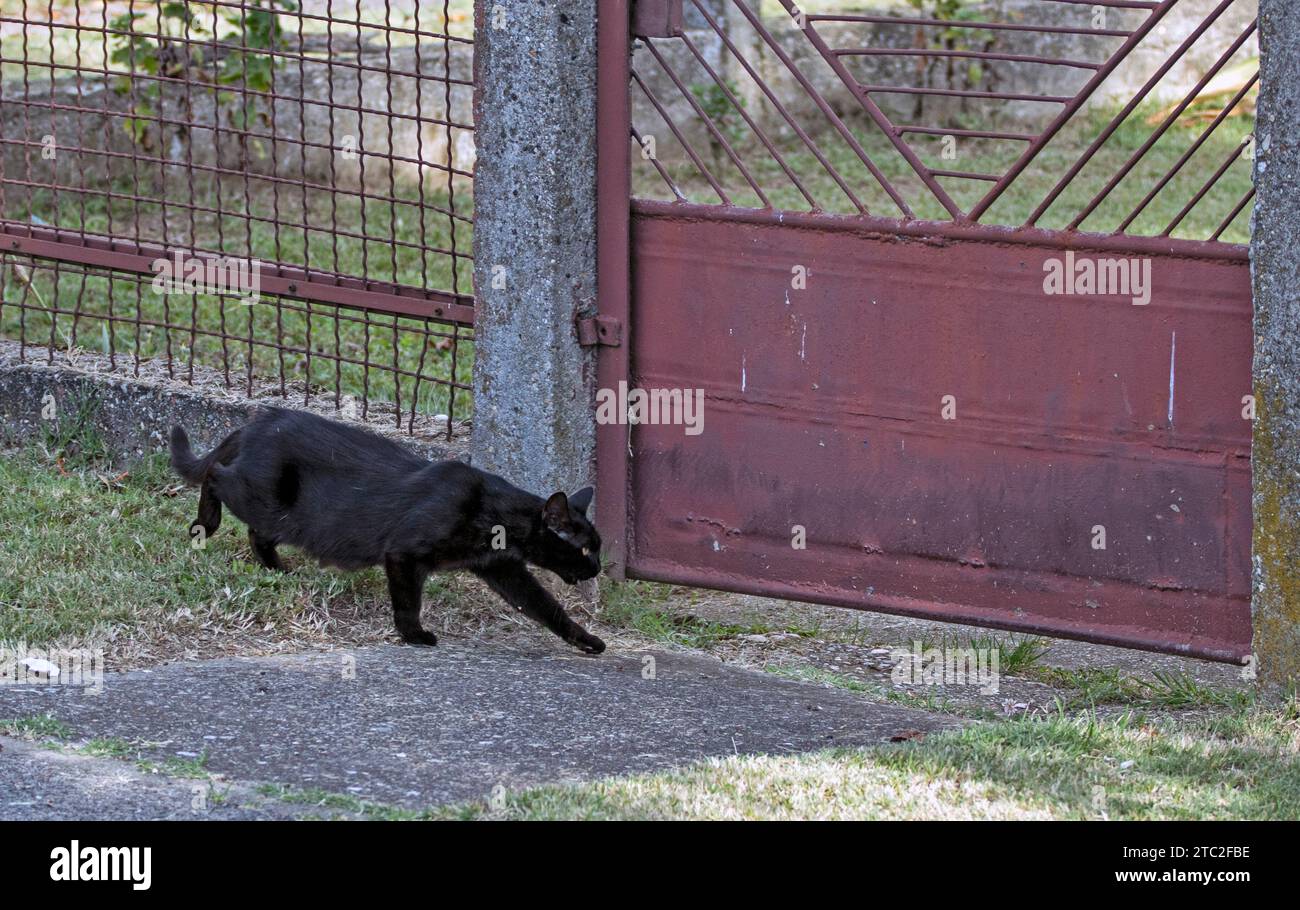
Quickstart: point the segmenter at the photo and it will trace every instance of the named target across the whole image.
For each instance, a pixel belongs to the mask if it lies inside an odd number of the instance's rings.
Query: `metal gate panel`
[[[1023,18],[990,3],[957,24],[908,9],[875,13],[780,1],[790,23],[745,0],[640,0],[635,18],[624,0],[602,7],[600,46],[600,315],[622,330],[599,350],[600,389],[704,391],[703,433],[648,421],[599,424],[597,512],[614,574],[1236,661],[1250,652],[1250,486],[1252,318],[1248,254],[1241,242],[1251,200],[1248,116],[1258,86],[1256,28],[1250,0],[1040,5]],[[1151,298],[1046,292],[1044,265],[1076,257],[1150,264]],[[938,140],[975,149],[969,165],[940,161]],[[1056,106],[1047,117],[1017,127],[1011,107]],[[1087,35],[1069,57],[1052,39]]]
[[[626,571],[635,576],[1237,660],[1249,651],[1250,425],[1240,414],[1250,388],[1251,316],[1247,263],[1153,255],[1153,302],[1144,307],[1113,297],[1043,297],[1044,260],[1065,255],[1060,247],[888,236],[662,213],[633,212],[631,386],[704,389],[704,432],[688,436],[679,425],[640,425],[631,433],[631,532]],[[790,262],[808,268],[808,289],[790,292]],[[946,395],[954,398],[955,420],[942,415]],[[806,533],[806,550],[791,545],[799,527]],[[1105,549],[1093,548],[1097,527],[1105,528]]]

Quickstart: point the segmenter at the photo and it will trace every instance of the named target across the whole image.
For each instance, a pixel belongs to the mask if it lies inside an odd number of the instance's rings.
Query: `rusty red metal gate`
[[[959,22],[912,10],[804,11],[783,0],[775,18],[753,1],[602,3],[600,95],[600,302],[609,340],[600,350],[600,389],[704,390],[703,430],[694,436],[672,422],[606,420],[598,427],[598,512],[616,574],[1236,661],[1249,653],[1251,302],[1246,238],[1250,199],[1250,110],[1258,77],[1252,3],[1052,2],[974,7]],[[670,198],[654,200],[653,178]]]

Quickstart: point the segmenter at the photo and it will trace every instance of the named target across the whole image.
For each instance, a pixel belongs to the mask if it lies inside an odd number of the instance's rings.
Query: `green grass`
[[[804,682],[809,682],[855,692],[866,692],[882,696],[886,694],[884,687],[831,671],[805,664],[771,664],[764,667],[764,671],[786,678]]]
[[[208,754],[206,750],[201,754],[191,758],[176,756],[170,756],[160,761],[142,758],[135,763],[142,770],[152,773],[160,773],[172,777],[192,779],[206,779],[211,776],[206,767],[208,759]]]
[[[62,468],[43,452],[30,448],[0,457],[0,528],[0,560],[7,568],[0,578],[0,642],[22,642],[34,646],[69,639],[84,642],[123,635],[144,637],[179,624],[202,622],[255,629],[292,618],[311,606],[377,601],[386,596],[377,572],[337,573],[307,563],[286,574],[268,572],[253,561],[241,526],[231,520],[201,549],[192,548],[188,530],[198,500],[192,490],[180,487],[161,456],[151,457],[124,474],[87,459],[65,459]]]
[[[1133,712],[1109,719],[1087,712],[983,723],[894,745],[789,756],[748,756],[711,760],[673,771],[611,779],[580,785],[539,787],[507,795],[503,809],[478,802],[441,811],[443,817],[542,819],[815,819],[827,818],[1300,819],[1300,708],[1293,697],[1282,705],[1243,705],[1215,719],[1191,722],[1172,719],[1146,720]]]
[[[1112,667],[1092,667],[1077,669],[1054,667],[1035,667],[1028,673],[1029,677],[1067,691],[1061,701],[1066,707],[1074,709],[1113,705],[1124,705],[1163,709],[1204,708],[1239,708],[1249,701],[1250,694],[1244,689],[1222,689],[1199,682],[1184,672],[1154,671],[1150,678],[1144,678],[1125,670]]]
[[[381,803],[367,801],[351,795],[335,793],[318,788],[300,788],[277,784],[264,784],[256,788],[257,793],[262,796],[284,802],[312,807],[336,813],[345,813],[371,820],[396,821],[409,821],[430,820],[440,817],[440,813],[433,810],[410,810]]]
[[[64,740],[72,734],[69,727],[49,714],[43,714],[29,717],[5,720],[0,720],[0,733],[21,738],[34,740],[41,739]]]
[[[948,651],[962,651],[973,650],[979,652],[996,653],[998,657],[997,672],[1007,675],[1022,675],[1031,668],[1038,665],[1050,650],[1050,644],[1042,639],[1029,636],[1010,636],[1004,637],[991,633],[964,636],[955,634],[944,634],[936,636],[925,636],[918,638],[922,651],[933,648]],[[913,642],[907,642],[908,650],[913,646]]]
[[[93,757],[120,759],[135,758],[138,754],[138,749],[130,743],[122,739],[109,737],[93,739],[85,743],[80,750],[83,754]]]
[[[120,738],[110,737],[92,739],[80,746],[78,750],[81,754],[94,757],[133,761],[137,768],[148,773],[161,774],[171,777],[190,779],[210,779],[212,774],[207,770],[208,755],[207,751],[193,757],[169,756],[159,760],[145,757],[143,748]]]
[[[777,631],[815,638],[821,627],[792,624],[777,626],[756,618],[740,622],[726,622],[704,619],[682,610],[683,599],[689,600],[698,595],[669,585],[640,581],[614,582],[602,577],[601,620],[614,627],[634,631],[659,643],[703,650],[716,643],[746,635],[761,635]]]
[[[805,663],[783,662],[765,665],[762,669],[766,672],[785,678],[844,690],[867,695],[875,699],[885,701],[920,710],[978,720],[996,720],[999,716],[992,709],[968,703],[960,703],[936,691],[919,692],[896,689],[873,681],[856,678]]]

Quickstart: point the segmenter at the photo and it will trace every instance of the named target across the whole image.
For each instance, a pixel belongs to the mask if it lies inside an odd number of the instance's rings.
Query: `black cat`
[[[276,548],[280,543],[298,547],[324,563],[351,570],[382,563],[387,573],[397,631],[408,644],[435,645],[437,638],[419,624],[423,582],[431,571],[469,569],[514,607],[576,647],[597,655],[606,645],[570,619],[552,595],[528,572],[527,563],[550,569],[571,585],[599,574],[600,537],[585,515],[593,494],[589,486],[569,497],[559,491],[545,500],[521,490],[501,478],[458,461],[428,462],[390,439],[303,412],[268,407],[201,459],[193,454],[186,432],[179,426],[171,430],[171,466],[184,480],[201,486],[198,517],[190,533],[212,535],[220,524],[222,504],[247,525],[253,553],[264,567],[283,570]]]

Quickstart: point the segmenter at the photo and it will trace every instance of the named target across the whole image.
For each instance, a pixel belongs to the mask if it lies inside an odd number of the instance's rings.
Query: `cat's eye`
[[[581,547],[581,553],[584,557],[590,555],[590,548],[586,547]]]

